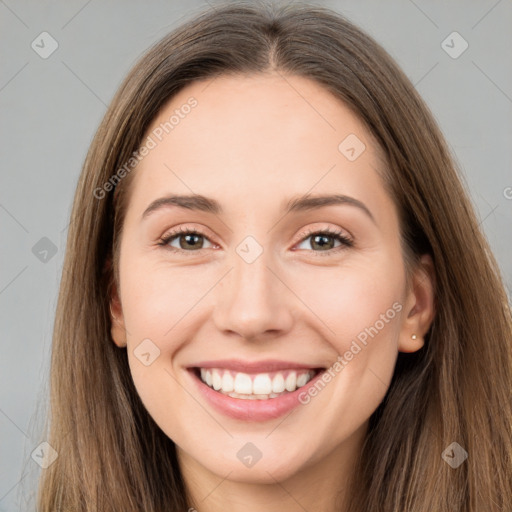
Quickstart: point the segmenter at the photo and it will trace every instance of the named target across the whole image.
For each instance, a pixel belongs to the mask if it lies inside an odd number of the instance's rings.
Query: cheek
[[[122,290],[123,312],[127,329],[127,353],[132,378],[139,397],[151,416],[170,438],[180,438],[187,435],[183,419],[176,415],[176,411],[186,411],[189,405],[190,396],[183,391],[179,376],[173,366],[176,353],[194,337],[188,326],[195,321],[194,306],[207,289],[203,291],[196,286],[190,286],[190,282],[197,282],[186,278],[186,274],[176,269],[158,269],[146,267],[142,264],[131,274],[125,273]]]
[[[326,337],[341,355],[350,348],[352,340],[357,339],[363,343],[377,337],[389,337],[398,327],[398,320],[403,296],[404,278],[401,265],[384,256],[372,258],[372,261],[342,264],[339,268],[332,268],[317,269],[308,273],[304,272],[298,282],[297,293],[315,314],[317,318],[325,327]]]
[[[351,410],[354,418],[367,418],[381,401],[390,384],[398,352],[398,338],[400,330],[405,279],[400,259],[381,254],[364,261],[343,265],[336,269],[331,268],[324,272],[305,274],[301,279],[300,295],[307,298],[307,305],[319,317],[312,320],[312,328],[325,334],[325,338],[338,354],[336,363],[331,366],[334,386],[329,385],[332,400],[343,410]]]
[[[164,352],[170,348],[167,344],[172,344],[173,340],[177,340],[178,331],[182,334],[185,325],[189,325],[201,308],[201,300],[207,293],[215,281],[215,276],[212,271],[200,266],[180,267],[174,267],[163,264],[148,264],[142,260],[132,266],[133,272],[127,264],[125,275],[121,277],[122,285],[122,296],[123,312],[129,333],[139,338],[142,337],[158,340],[166,343],[159,348]]]
[[[310,404],[314,412],[312,416],[321,417],[323,404],[330,403],[331,411],[317,427],[329,441],[323,448],[328,451],[357,429],[375,411],[387,392],[393,373],[398,353],[398,338],[401,322],[404,280],[400,264],[391,263],[392,259],[381,258],[381,265],[376,257],[371,264],[344,265],[337,271],[330,269],[323,276],[319,273],[301,278],[301,296],[307,297],[307,304],[319,317],[311,320],[313,329],[324,332],[326,339],[338,355],[331,366],[323,384],[319,384],[316,392],[303,396],[304,404]],[[325,455],[321,450],[315,456]]]
[[[176,370],[173,366],[177,353],[195,337],[195,329],[208,321],[208,315],[204,315],[202,299],[218,278],[213,270],[202,266],[176,267],[160,263],[154,264],[141,256],[138,260],[127,258],[121,268],[121,297],[127,335],[127,345],[128,359],[133,380],[139,396],[146,408],[159,425],[165,425],[168,435],[181,431],[181,422],[172,411],[186,410],[190,397],[182,390]]]

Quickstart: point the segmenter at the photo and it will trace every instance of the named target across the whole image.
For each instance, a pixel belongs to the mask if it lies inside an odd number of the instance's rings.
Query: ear
[[[109,312],[111,324],[111,338],[118,347],[126,347],[127,344],[126,339],[126,331],[121,302],[119,296],[117,285],[114,278],[112,276],[109,287]],[[111,268],[111,262],[108,262],[109,267]]]
[[[424,346],[424,337],[430,328],[435,316],[435,268],[431,257],[428,253],[421,257],[419,262],[413,273],[410,289],[407,293],[407,297],[405,303],[404,313],[406,317],[402,322],[398,346],[398,351],[408,353],[415,352]]]

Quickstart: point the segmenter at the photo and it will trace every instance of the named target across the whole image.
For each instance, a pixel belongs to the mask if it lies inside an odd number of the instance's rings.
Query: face
[[[418,315],[418,294],[407,289],[396,207],[387,193],[380,175],[383,169],[378,147],[367,129],[347,107],[317,83],[301,77],[273,75],[223,77],[187,86],[166,105],[148,130],[145,141],[150,148],[134,172],[120,247],[119,284],[113,306],[117,319],[111,334],[118,345],[125,346],[135,386],[149,414],[176,444],[182,461],[237,481],[266,482],[283,479],[350,449],[364,434],[369,419],[389,387],[398,352],[419,350],[426,325]],[[180,201],[170,196],[203,196]],[[317,199],[336,194],[339,201]]]

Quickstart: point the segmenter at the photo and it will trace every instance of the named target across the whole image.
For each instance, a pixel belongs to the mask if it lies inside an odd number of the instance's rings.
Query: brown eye
[[[207,237],[198,231],[194,230],[179,229],[168,234],[162,238],[159,244],[174,251],[193,252],[203,249],[205,241],[208,241],[212,246]],[[177,243],[179,246],[172,245]]]
[[[321,250],[326,249],[333,249],[336,241],[334,237],[330,235],[320,234],[310,236],[312,240],[311,244],[312,248],[320,248]]]
[[[324,230],[322,231],[312,232],[302,239],[301,244],[305,243],[306,241],[311,240],[310,245],[312,252],[321,252],[328,253],[335,252],[340,249],[353,246],[353,242],[341,232],[328,230]],[[336,242],[340,242],[336,247]]]
[[[180,248],[183,249],[195,249],[193,250],[201,249],[202,244],[201,242],[205,240],[201,235],[193,233],[188,234],[183,234],[176,237],[179,241]]]

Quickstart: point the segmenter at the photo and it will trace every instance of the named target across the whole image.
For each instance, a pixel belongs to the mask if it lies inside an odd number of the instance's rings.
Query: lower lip
[[[264,421],[278,418],[288,413],[300,405],[299,396],[303,393],[308,391],[322,375],[323,371],[320,372],[305,385],[292,392],[286,393],[276,398],[262,399],[239,399],[228,396],[214,390],[204,383],[197,375],[193,369],[188,370],[199,389],[199,390],[214,408],[223,414],[232,418],[247,421]]]

